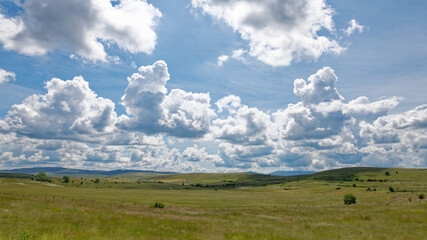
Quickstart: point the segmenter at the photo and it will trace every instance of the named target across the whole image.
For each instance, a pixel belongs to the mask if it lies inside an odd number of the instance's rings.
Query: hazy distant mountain
[[[177,172],[165,172],[142,170],[131,170],[121,169],[108,171],[98,170],[94,170],[74,169],[58,167],[35,167],[33,168],[25,168],[4,170],[0,170],[0,172],[16,173],[27,174],[36,174],[41,171],[43,171],[47,174],[52,176],[65,175],[101,175],[108,176],[120,174],[131,173],[139,173],[137,172],[146,173],[173,174]],[[285,176],[304,175],[316,173],[315,171],[277,171],[270,173],[270,175],[281,176]],[[254,171],[250,173],[255,173]]]
[[[71,169],[67,168],[57,167],[35,167],[33,168],[26,168],[16,169],[4,170],[0,170],[0,172],[18,173],[29,174],[36,174],[41,171],[44,171],[46,174],[51,175],[77,175],[75,174],[82,175],[104,175],[108,176],[127,173],[132,173],[139,172],[150,173],[171,174],[175,172],[159,172],[155,171],[135,170],[131,170],[121,169],[108,171],[96,170]]]
[[[305,175],[317,173],[314,171],[276,171],[271,173],[270,174],[270,175],[281,176],[288,176],[301,175]]]

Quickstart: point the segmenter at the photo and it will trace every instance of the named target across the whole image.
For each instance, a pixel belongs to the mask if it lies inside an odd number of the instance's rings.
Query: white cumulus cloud
[[[170,77],[168,72],[167,65],[164,61],[157,61],[152,65],[140,67],[137,73],[128,78],[129,84],[122,98],[122,105],[125,107],[127,115],[120,116],[119,121],[119,125],[122,129],[141,131],[150,134],[163,132],[174,136],[185,137],[198,137],[202,136],[208,132],[210,125],[210,119],[214,116],[214,112],[210,107],[210,97],[208,93],[194,93],[188,92],[178,89],[174,89],[167,93],[166,84]]]
[[[314,103],[316,104],[322,102],[334,100],[339,100],[343,98],[338,92],[335,86],[335,83],[338,79],[333,70],[333,69],[326,67],[317,72],[316,74],[311,75],[308,79],[308,83],[302,79],[298,79],[294,81],[294,93],[302,98],[304,104],[310,104]]]
[[[108,57],[104,46],[115,44],[121,49],[133,53],[143,52],[149,54],[154,50],[156,43],[156,34],[154,30],[156,24],[156,20],[162,16],[159,10],[144,0],[123,0],[119,1],[101,0],[28,0],[13,2],[23,10],[19,16],[9,17],[0,13],[0,42],[5,50],[13,50],[23,54],[32,56],[45,54],[56,49],[76,54],[90,61],[107,61]]]
[[[129,84],[121,100],[127,113],[118,118],[111,100],[100,97],[89,88],[89,84],[81,76],[65,81],[54,78],[46,83],[47,93],[30,96],[21,103],[12,106],[5,118],[0,120],[0,141],[3,151],[0,155],[0,165],[9,167],[54,164],[66,166],[100,168],[136,168],[191,172],[196,171],[215,171],[236,171],[240,169],[265,172],[276,168],[318,170],[330,168],[354,166],[380,166],[427,167],[427,106],[423,105],[402,113],[390,113],[402,99],[395,96],[373,101],[364,96],[346,102],[336,87],[338,78],[330,67],[320,69],[306,80],[298,79],[294,80],[294,93],[301,99],[275,111],[268,112],[243,104],[239,96],[231,95],[220,98],[212,109],[209,93],[193,93],[178,89],[167,90],[166,85],[170,78],[166,62],[157,60],[153,65],[143,66],[128,79]]]
[[[116,112],[114,111],[115,105],[111,100],[100,97],[89,88],[89,83],[81,77],[76,77],[71,80],[65,81],[55,78],[47,82],[45,87],[48,93],[29,96],[20,104],[13,105],[7,114],[3,123],[4,128],[9,129],[14,132],[36,138],[78,139],[83,139],[88,136],[101,134],[112,131],[116,122],[117,118]]]
[[[265,1],[243,0],[192,0],[191,4],[193,8],[199,8],[205,13],[210,15],[215,19],[224,22],[240,33],[242,39],[249,42],[249,55],[255,57],[259,60],[269,65],[276,66],[286,66],[290,65],[292,61],[298,61],[304,59],[315,60],[323,54],[339,54],[346,50],[338,42],[328,35],[320,35],[319,32],[325,30],[333,35],[335,32],[334,22],[332,18],[335,12],[324,0],[279,0]]]

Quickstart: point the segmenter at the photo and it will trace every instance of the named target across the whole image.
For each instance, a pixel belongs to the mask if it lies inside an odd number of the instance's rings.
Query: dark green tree
[[[344,204],[347,205],[356,204],[356,197],[352,194],[345,194],[344,197]]]
[[[70,181],[70,176],[64,175],[63,178],[63,183],[69,183]]]
[[[40,171],[36,176],[36,181],[40,181],[45,182],[50,180],[47,176],[45,172],[44,171]]]

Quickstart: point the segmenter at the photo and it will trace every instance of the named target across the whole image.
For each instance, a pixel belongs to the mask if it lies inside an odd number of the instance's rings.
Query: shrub
[[[45,182],[50,180],[50,178],[49,180],[45,172],[44,171],[40,171],[36,176],[36,181],[40,181]]]
[[[70,176],[64,175],[63,178],[63,183],[69,183],[70,181]]]
[[[352,194],[345,194],[344,197],[344,204],[347,205],[356,204],[356,197]]]
[[[151,207],[154,208],[164,208],[165,206],[166,205],[160,202],[156,202],[152,204]]]
[[[94,182],[95,183],[99,183],[100,181],[99,177],[98,179],[97,177]]]
[[[385,173],[385,176],[390,176],[390,174],[387,170]]]
[[[23,230],[20,235],[19,240],[30,240],[32,237],[30,233],[29,233],[25,230]]]
[[[389,190],[390,192],[394,192],[394,188],[390,186],[389,185]]]
[[[418,194],[418,198],[420,199],[424,199],[425,197],[423,193],[419,193],[421,194]]]

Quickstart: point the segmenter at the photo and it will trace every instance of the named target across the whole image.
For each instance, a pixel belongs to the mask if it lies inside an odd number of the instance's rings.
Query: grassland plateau
[[[427,169],[346,168],[298,176],[275,176],[246,173],[214,174],[184,174],[130,173],[106,176],[100,175],[71,175],[67,184],[60,176],[51,177],[49,182],[36,181],[30,174],[0,173],[0,239],[271,239],[427,239],[427,201],[424,196],[427,192]],[[343,198],[346,193],[356,196],[356,204],[344,205]]]

